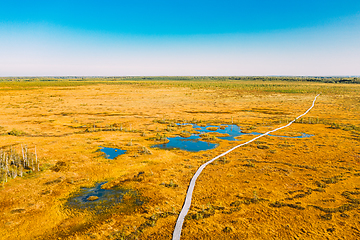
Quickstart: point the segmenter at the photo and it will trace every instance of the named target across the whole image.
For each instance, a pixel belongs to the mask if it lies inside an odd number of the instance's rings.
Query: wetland
[[[244,133],[238,125],[230,124],[232,125],[217,125],[199,126],[195,124],[176,124],[179,126],[192,126],[196,131],[196,133],[186,132],[179,135],[186,135],[167,138],[164,143],[158,144],[151,146],[152,148],[169,149],[178,149],[192,152],[196,152],[210,150],[215,148],[219,146],[219,144],[211,143],[211,141],[216,142],[216,140],[238,141],[237,138],[243,135],[260,135],[263,133],[254,132]],[[305,138],[312,137],[313,135],[301,133],[297,136],[282,136],[270,134],[268,136],[274,137],[295,138]]]
[[[66,207],[70,209],[75,209],[95,211],[97,215],[98,214],[112,209],[110,208],[116,205],[120,205],[123,201],[124,195],[129,195],[134,197],[134,204],[138,205],[142,205],[144,203],[137,196],[139,195],[136,191],[129,189],[122,189],[118,187],[106,188],[102,187],[108,182],[99,182],[101,183],[96,183],[94,187],[80,187],[79,191],[73,193],[71,197],[70,197],[65,204]]]
[[[106,158],[111,159],[113,159],[121,155],[126,153],[126,150],[116,149],[118,148],[113,148],[101,147],[100,145],[100,151],[104,153],[106,157]]]
[[[360,239],[360,109],[359,84],[273,80],[237,80],[229,78],[200,78],[169,79],[165,78],[155,79],[122,78],[109,80],[96,78],[67,80],[21,79],[15,81],[3,79],[0,83],[0,153],[0,213],[0,239],[170,239],[179,213],[183,204],[189,182],[198,167],[207,161],[231,148],[260,134],[284,125],[306,110],[317,93],[322,92],[314,108],[303,118],[298,120],[289,127],[239,148],[207,166],[197,180],[191,207],[182,231],[182,239],[287,239]]]

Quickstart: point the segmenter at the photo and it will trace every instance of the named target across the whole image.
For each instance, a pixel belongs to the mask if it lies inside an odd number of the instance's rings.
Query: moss
[[[305,208],[299,205],[295,204],[284,203],[279,201],[275,201],[277,202],[271,203],[270,202],[269,206],[277,208],[285,207],[289,207],[299,210],[304,210]]]
[[[9,133],[8,131],[8,135],[17,136],[21,136],[26,135],[26,133],[20,130],[14,129],[12,129]]]
[[[320,215],[320,219],[325,220],[331,220],[332,218],[332,214],[331,213],[327,213],[327,214]]]
[[[69,167],[67,163],[63,161],[60,161],[56,162],[55,166],[54,166],[49,169],[55,172],[64,171],[68,169]]]
[[[359,207],[358,204],[345,204],[335,208],[324,208],[320,206],[310,205],[308,206],[311,206],[322,211],[326,213],[335,213],[339,212],[341,213],[355,209],[357,209]]]
[[[224,233],[229,233],[233,231],[231,227],[225,227],[223,230]]]
[[[172,181],[174,180],[170,180],[170,182],[165,184],[165,187],[171,188],[175,188],[179,186]]]
[[[266,145],[257,145],[257,148],[260,149],[269,149],[270,147]]]

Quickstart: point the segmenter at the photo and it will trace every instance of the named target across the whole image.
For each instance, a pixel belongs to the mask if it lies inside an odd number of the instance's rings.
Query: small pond
[[[152,146],[153,148],[168,149],[179,149],[192,152],[197,152],[206,150],[210,150],[216,148],[218,144],[208,142],[201,140],[200,134],[206,133],[217,133],[225,136],[215,136],[218,138],[223,140],[234,141],[238,141],[237,137],[244,135],[261,135],[262,133],[255,132],[247,133],[243,133],[240,127],[236,125],[207,125],[206,127],[202,127],[195,124],[185,124],[187,125],[191,125],[199,134],[193,134],[189,137],[182,137],[178,136],[176,137],[168,138],[169,142],[161,144],[157,144]],[[276,137],[293,138],[308,138],[315,135],[313,135],[303,133],[299,136],[289,136],[275,135],[269,134],[268,136]],[[182,124],[176,124],[179,125],[184,125]]]
[[[107,159],[113,159],[120,155],[127,153],[126,152],[126,150],[123,150],[115,148],[109,148],[100,146],[100,151],[104,153],[105,153]]]
[[[189,137],[186,137],[188,138],[178,136],[176,137],[168,138],[169,142],[161,144],[154,145],[152,146],[153,148],[170,149],[179,149],[188,151],[192,152],[196,152],[206,150],[210,150],[215,148],[219,145],[217,144],[211,143],[203,141],[201,141],[199,136],[194,134]]]
[[[102,212],[113,206],[118,204],[122,202],[124,194],[129,194],[132,196],[132,200],[134,205],[141,205],[144,203],[140,199],[139,195],[138,195],[137,191],[129,189],[123,189],[116,187],[109,189],[102,189],[101,186],[107,182],[99,182],[101,183],[96,183],[94,187],[87,188],[82,186],[79,191],[72,194],[68,200],[65,205],[70,208],[74,209],[83,210],[95,210],[97,213]]]
[[[302,132],[300,136],[292,136],[276,135],[268,134],[268,136],[276,137],[289,138],[299,139],[304,138],[308,138],[314,136],[314,135],[303,133]],[[252,135],[260,135],[264,133],[253,132],[251,133],[247,134],[250,135],[248,134]]]
[[[201,133],[205,133],[214,132],[221,134],[227,134],[230,136],[222,137],[217,137],[217,138],[230,141],[237,141],[239,140],[234,137],[238,137],[242,135],[260,135],[264,133],[261,133],[255,132],[247,133],[243,133],[240,127],[236,125],[222,125],[218,126],[214,125],[209,125],[205,127],[201,127],[197,125],[193,124],[189,124],[194,128]],[[275,135],[269,134],[268,136],[276,137],[295,138],[308,138],[315,135],[311,135],[303,133],[299,136],[289,136]],[[218,128],[217,130],[210,130],[207,128],[213,128],[211,127]]]
[[[234,138],[242,135],[246,134],[244,132],[243,134],[239,126],[235,125],[222,125],[218,126],[214,125],[209,125],[205,127],[203,127],[193,124],[191,124],[196,130],[197,131],[201,133],[208,133],[215,132],[221,134],[226,134],[229,136],[225,136],[223,137],[217,136],[217,138],[230,141],[236,141],[238,140]],[[217,128],[217,130],[210,130],[207,128]],[[222,127],[222,128],[219,127],[223,126]]]

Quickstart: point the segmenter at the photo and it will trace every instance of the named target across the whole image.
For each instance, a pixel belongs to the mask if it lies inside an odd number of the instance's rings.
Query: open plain
[[[36,157],[39,164],[21,169],[23,177],[13,171],[20,171],[15,162],[11,166],[12,172],[5,168],[0,171],[0,239],[171,239],[176,220],[183,204],[190,179],[201,164],[237,145],[256,137],[251,134],[243,134],[234,141],[223,140],[215,133],[203,134],[202,139],[219,145],[211,150],[192,152],[176,149],[159,149],[151,146],[169,141],[169,137],[182,136],[187,137],[197,132],[189,123],[205,126],[238,125],[244,133],[263,133],[286,124],[309,108],[315,96],[320,94],[313,109],[303,118],[275,134],[288,137],[266,136],[248,145],[241,147],[207,167],[198,178],[193,195],[193,201],[182,231],[182,239],[360,239],[360,84],[287,81],[187,79],[182,80],[122,79],[89,79],[80,80],[32,81],[0,81],[0,151],[4,156],[14,152],[24,156],[24,149]],[[110,199],[89,199],[93,205],[82,208],[68,201],[85,189],[105,182],[101,189],[120,189],[124,192],[120,201],[115,203]],[[126,150],[125,154],[109,159],[100,151],[101,147]],[[304,138],[290,138],[304,133],[312,136]]]

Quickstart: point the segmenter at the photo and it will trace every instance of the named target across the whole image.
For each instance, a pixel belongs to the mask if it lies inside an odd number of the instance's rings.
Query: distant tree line
[[[360,84],[360,77],[344,76],[340,77],[330,76],[110,76],[106,77],[90,76],[60,76],[56,77],[0,77],[0,82],[17,82],[58,81],[207,81],[226,81],[230,80],[237,81],[278,81],[301,82],[308,82],[331,83],[339,83]]]
[[[257,77],[253,76],[255,77],[231,77],[228,79],[235,80],[252,80],[273,81],[282,81],[311,82],[333,83],[351,83],[360,84],[360,77],[326,77],[318,76],[314,77],[308,76],[288,77],[284,76],[278,77]]]

